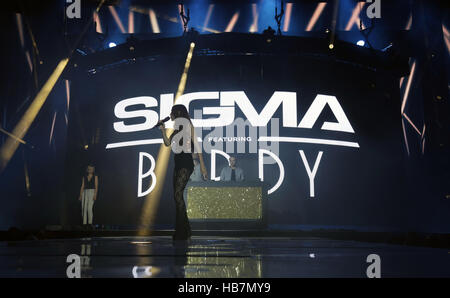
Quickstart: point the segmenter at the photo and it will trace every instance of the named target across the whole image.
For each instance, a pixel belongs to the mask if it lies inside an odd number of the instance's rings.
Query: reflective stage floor
[[[195,236],[188,245],[174,244],[169,236],[153,236],[151,237],[112,237],[23,241],[11,242],[0,242],[0,277],[66,277],[67,257],[72,254],[80,255],[81,277],[239,277],[366,277],[366,270],[370,264],[366,261],[369,254],[377,254],[380,258],[381,277],[450,277],[450,249],[444,249],[333,240],[317,238],[281,237],[240,238]]]

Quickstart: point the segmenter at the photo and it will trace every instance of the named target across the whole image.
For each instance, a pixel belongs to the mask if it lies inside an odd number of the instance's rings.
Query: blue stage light
[[[361,47],[365,45],[365,41],[364,40],[360,40],[356,43],[358,46],[362,46]]]
[[[112,42],[111,42],[108,44],[109,48],[115,47],[116,45],[116,43]]]

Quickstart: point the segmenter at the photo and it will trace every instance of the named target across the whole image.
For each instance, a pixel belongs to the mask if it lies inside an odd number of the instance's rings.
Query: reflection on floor
[[[152,237],[113,237],[25,241],[11,242],[0,242],[0,277],[66,277],[67,267],[73,263],[67,261],[67,257],[72,254],[80,256],[81,277],[254,277],[366,277],[366,271],[368,267],[367,256],[371,254],[379,254],[381,262],[381,277],[450,277],[450,252],[446,249],[441,249],[331,240],[316,238],[300,238],[278,237],[250,238],[214,237],[194,236],[188,245],[174,244],[169,236],[154,236]]]

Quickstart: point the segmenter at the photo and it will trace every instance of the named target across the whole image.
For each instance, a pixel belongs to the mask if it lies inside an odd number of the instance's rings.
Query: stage
[[[103,237],[35,240],[0,242],[0,277],[56,277],[65,278],[67,268],[73,262],[67,262],[68,256],[74,254],[80,256],[81,270],[81,277],[89,278],[108,277],[150,278],[171,277],[206,278],[255,278],[304,277],[367,278],[366,271],[370,263],[366,262],[369,255],[375,254],[380,257],[382,277],[450,277],[450,267],[449,249],[341,240],[335,240],[319,237],[273,237],[269,236],[259,237],[193,236],[188,244],[174,244],[170,236],[147,236],[145,237]]]
[[[39,1],[7,1],[2,15],[5,55],[1,55],[2,71],[0,110],[0,277],[41,278],[176,278],[153,281],[146,280],[145,290],[151,295],[161,288],[169,294],[190,292],[187,286],[211,278],[253,278],[258,280],[241,282],[248,288],[228,292],[277,294],[288,287],[277,286],[274,278],[450,278],[450,126],[450,24],[442,1],[405,0],[397,1],[167,1]],[[294,279],[292,293],[306,293],[305,289]],[[114,282],[102,287],[96,283],[97,290],[113,289]],[[206,288],[220,282],[204,282]],[[318,290],[337,289],[321,285]],[[343,290],[354,292],[353,284]],[[222,283],[241,284],[233,280]]]

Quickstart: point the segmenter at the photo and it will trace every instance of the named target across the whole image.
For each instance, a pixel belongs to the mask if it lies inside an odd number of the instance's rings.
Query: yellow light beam
[[[91,24],[94,17],[92,17],[75,43],[75,46],[71,50],[68,58],[65,58],[60,61],[49,78],[40,90],[18,123],[9,137],[0,149],[0,173],[4,170],[17,149],[21,140],[25,135],[45,102],[68,63],[69,59],[77,46],[79,42],[84,35]],[[29,31],[36,54],[38,56],[38,50],[30,27],[28,26]],[[97,14],[105,1],[105,0],[102,0],[96,8]]]
[[[210,4],[208,8],[207,14],[203,25],[203,28],[207,28],[209,22],[214,6],[214,4]]]
[[[204,27],[203,26],[202,30],[213,33],[222,33],[221,31],[210,28]]]
[[[167,167],[172,147],[162,144],[159,149],[155,167],[156,184],[153,190],[145,199],[140,221],[141,226],[138,232],[139,237],[147,234],[148,230],[147,229],[155,220],[156,214],[163,188],[167,171]],[[176,104],[177,100],[184,92],[186,84],[188,72],[190,67],[192,57],[195,46],[195,43],[191,43],[187,56],[182,76],[179,83],[177,92],[173,103]],[[166,132],[169,136],[173,133],[173,129],[167,129]]]
[[[65,83],[66,92],[67,106],[67,111],[69,111],[70,101],[70,87],[69,82],[66,78]]]
[[[145,14],[150,14],[152,10],[155,15],[155,17],[163,19],[173,23],[181,23],[183,30],[184,28],[182,22],[180,18],[172,17],[169,16],[164,14],[158,13],[151,9],[150,10],[133,6],[129,8],[131,10],[138,13]],[[204,26],[199,28],[199,29],[213,33],[222,33],[222,31],[207,27]],[[161,33],[159,32],[160,31],[156,32],[152,32],[155,33]],[[214,6],[213,4],[210,5]],[[159,29],[159,27],[158,26],[158,31]]]
[[[407,151],[408,157],[410,154],[409,145],[407,136],[406,135],[406,130],[403,116],[402,118],[401,120],[402,120],[401,124],[402,122],[402,127],[403,133],[405,144]]]
[[[414,61],[410,72],[405,90],[403,94],[403,97],[401,107],[401,114],[403,114],[407,101],[409,94],[410,89],[412,81],[413,81],[415,70],[416,65],[416,61]]]
[[[327,3],[325,2],[320,2],[317,6],[307,26],[306,31],[311,31],[322,13]]]
[[[99,15],[97,11],[94,11],[93,14],[93,19],[95,23],[96,28],[96,32],[102,34],[103,32],[100,20]]]
[[[12,133],[16,138],[10,136],[3,145],[0,149],[0,173],[5,169],[8,163],[12,157],[16,150],[19,145],[18,139],[23,139],[29,128],[39,112],[53,88],[55,84],[65,68],[68,62],[68,58],[64,58],[66,59],[61,60],[47,81],[36,96],[31,104],[14,129]]]
[[[150,9],[149,12],[150,21],[153,33],[160,33],[160,29],[158,23],[155,11],[152,9]]]
[[[23,150],[22,153],[24,164],[24,168],[25,184],[27,192],[27,196],[30,197],[31,195],[30,184],[30,180],[28,168],[27,161],[25,155],[25,150]]]
[[[235,25],[239,17],[239,12],[236,12],[232,17],[225,30],[225,32],[232,32]]]
[[[444,35],[444,40],[449,53],[450,53],[450,35],[449,31],[444,24],[442,24],[442,28]]]
[[[28,64],[30,69],[30,72],[33,72],[33,63],[31,59],[31,57],[29,51],[26,51],[25,54],[27,61]]]
[[[16,13],[16,21],[18,29],[19,37],[22,48],[24,48],[24,33],[23,26],[22,17],[20,13]]]
[[[134,31],[134,14],[132,10],[129,11],[128,22],[128,33],[132,34],[136,33]]]
[[[253,3],[252,5],[252,9],[253,21],[250,27],[249,32],[253,33],[258,31],[258,16],[259,16],[258,12],[258,8],[256,3]]]
[[[113,17],[121,32],[121,33],[125,33],[125,29],[114,7],[115,6],[108,6],[108,8]]]
[[[345,31],[350,31],[353,25],[358,22],[360,11],[361,13],[361,5],[365,4],[363,3],[365,2],[358,2],[352,12],[352,14],[345,28]]]
[[[403,117],[407,120],[417,133],[421,136],[421,132],[420,131],[417,127],[408,116],[404,113],[403,112]]]
[[[18,138],[12,134],[0,127],[0,132],[1,132],[7,135],[12,138],[13,138],[17,141],[23,144],[25,144],[27,143],[23,140]]]
[[[408,21],[406,25],[405,30],[409,30],[411,29],[412,21],[412,12],[409,17]]]
[[[288,32],[289,31],[289,27],[290,23],[292,10],[293,4],[294,3],[286,3],[286,15],[284,21],[283,30],[284,32]]]
[[[53,118],[52,124],[50,132],[49,141],[49,145],[50,147],[53,138],[55,123],[56,119],[57,111],[55,111]]]

